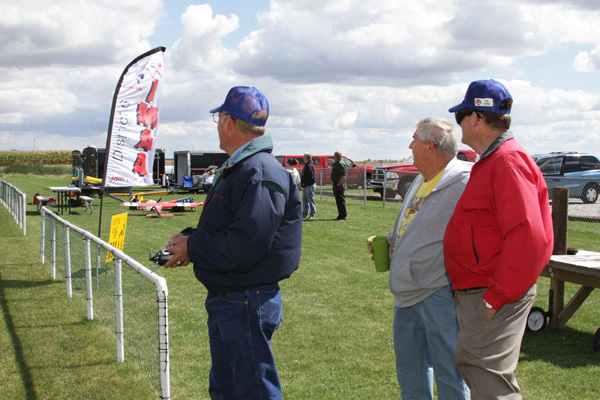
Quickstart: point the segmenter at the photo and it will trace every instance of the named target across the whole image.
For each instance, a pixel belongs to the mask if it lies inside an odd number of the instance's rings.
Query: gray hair
[[[421,120],[417,123],[417,128],[415,133],[423,143],[433,142],[439,154],[443,156],[456,157],[458,150],[458,138],[453,123],[445,118],[433,117],[429,117]]]
[[[309,161],[312,160],[312,154],[307,152],[304,155],[304,157],[308,159]]]
[[[263,136],[266,130],[265,126],[261,126],[253,124],[249,122],[234,117],[237,125],[239,129],[247,133],[252,134],[256,136]],[[266,121],[268,117],[268,114],[266,110],[259,110],[252,115],[251,118],[262,121]]]

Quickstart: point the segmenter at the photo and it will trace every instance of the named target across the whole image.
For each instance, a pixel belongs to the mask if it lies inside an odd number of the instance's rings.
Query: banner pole
[[[101,238],[101,227],[102,223],[103,197],[103,190],[101,190],[100,194],[99,192],[100,202],[99,223],[98,232],[98,238]]]

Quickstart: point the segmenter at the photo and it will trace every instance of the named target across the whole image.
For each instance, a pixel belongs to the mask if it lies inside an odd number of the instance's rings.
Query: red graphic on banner
[[[152,85],[147,97],[146,100],[147,103],[150,103],[154,101],[154,99],[158,85],[159,82],[156,78],[152,83]],[[159,65],[159,69],[161,67],[160,63]]]
[[[137,124],[148,128],[150,129],[145,129],[140,132],[140,141],[133,147],[144,150],[138,154],[133,167],[133,172],[145,177],[148,173],[146,166],[147,152],[152,149],[152,145],[154,140],[152,131],[156,126],[158,122],[158,108],[149,105],[154,99],[159,82],[156,78],[152,83],[146,100],[148,103],[144,102],[140,102],[137,107]]]
[[[144,149],[145,152],[149,151],[152,147],[153,141],[154,139],[152,135],[152,131],[150,129],[146,129],[141,132],[140,137],[141,135],[140,141],[133,147],[137,148]]]
[[[143,176],[148,174],[146,167],[146,158],[147,153],[145,152],[140,152],[137,157],[134,163],[133,170],[133,172]]]
[[[158,108],[149,106],[146,102],[141,102],[137,108],[137,121],[138,125],[140,125],[154,129],[158,121]]]

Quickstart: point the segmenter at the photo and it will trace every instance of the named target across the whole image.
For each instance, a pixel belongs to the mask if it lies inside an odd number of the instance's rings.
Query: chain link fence
[[[43,206],[41,212],[41,244],[40,263],[49,265],[52,279],[64,279],[67,297],[78,296],[86,301],[87,320],[98,322],[110,332],[115,334],[117,361],[123,362],[126,354],[138,365],[142,374],[147,377],[161,393],[160,399],[170,399],[170,378],[169,363],[167,285],[165,279],[153,273],[144,266],[114,247],[86,231],[64,220]],[[105,262],[108,251],[114,255],[114,262]]]
[[[9,183],[4,181],[0,181],[0,201],[10,212],[22,231],[23,235],[26,235],[26,195]]]
[[[600,234],[600,203],[599,199],[600,187],[600,178],[588,178],[556,177],[546,176],[546,181],[549,192],[550,201],[552,201],[552,188],[567,188],[569,192],[569,201],[567,214],[568,218],[568,230],[573,231],[588,232]]]

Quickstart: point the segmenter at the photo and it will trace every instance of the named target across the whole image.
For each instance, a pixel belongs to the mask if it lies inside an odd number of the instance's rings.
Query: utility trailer
[[[184,176],[202,175],[209,167],[220,167],[229,157],[226,152],[202,151],[174,151],[174,185],[177,187],[183,187],[184,183]]]

